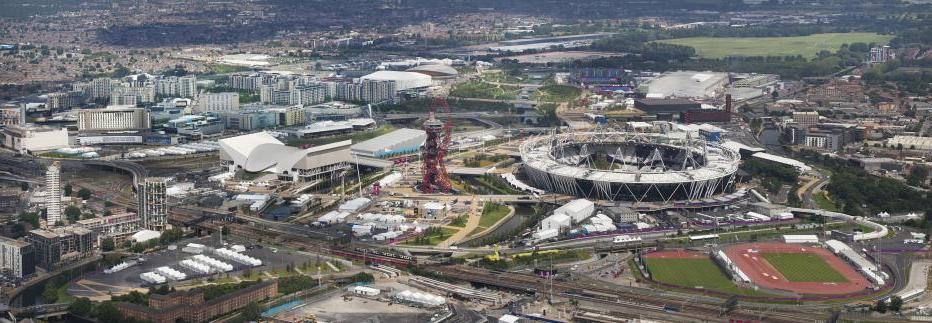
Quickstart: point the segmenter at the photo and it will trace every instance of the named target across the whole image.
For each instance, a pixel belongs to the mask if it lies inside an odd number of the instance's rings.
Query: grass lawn
[[[505,205],[494,203],[486,203],[483,207],[483,211],[477,227],[470,232],[467,236],[471,237],[483,231],[492,226],[504,217],[509,213],[509,208]]]
[[[239,72],[247,71],[251,70],[250,68],[241,66],[222,64],[213,64],[208,66],[209,73],[219,74],[223,74]]]
[[[540,87],[535,94],[535,98],[545,102],[561,102],[575,100],[582,92],[577,88],[572,86],[562,85],[545,85],[547,86]]]
[[[439,228],[436,233],[432,233],[418,238],[422,239],[410,239],[403,242],[402,244],[407,245],[436,245],[439,243],[444,241],[457,232],[458,230],[447,228]]]
[[[808,253],[764,253],[761,255],[785,277],[792,282],[847,282],[847,279],[827,264],[820,256]]]
[[[827,198],[826,193],[823,191],[813,195],[813,200],[817,205],[821,209],[834,212],[841,212],[840,208],[832,201]]]
[[[731,56],[792,56],[801,55],[808,58],[815,57],[821,50],[835,51],[840,48],[842,44],[849,44],[857,42],[885,44],[894,36],[871,33],[826,33],[806,36],[782,37],[697,37],[662,40],[658,42],[688,46],[695,48],[699,56],[707,58],[721,58]]]
[[[664,283],[693,288],[702,288],[708,290],[740,295],[767,295],[767,294],[748,289],[738,287],[726,275],[711,259],[704,258],[699,259],[644,258],[652,275],[653,280]]]
[[[512,86],[501,86],[483,82],[475,82],[471,81],[454,85],[450,91],[450,95],[455,97],[487,99],[506,100],[515,99],[517,88]]]

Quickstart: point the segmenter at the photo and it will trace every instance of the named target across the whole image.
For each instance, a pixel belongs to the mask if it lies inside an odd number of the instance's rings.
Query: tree
[[[250,321],[254,321],[258,320],[261,316],[261,307],[255,302],[253,302],[248,304],[243,308],[242,312],[242,316],[245,320]]]
[[[96,307],[95,315],[100,322],[119,322],[123,320],[123,317],[120,311],[109,301],[105,301],[100,304]]]
[[[77,299],[73,302],[68,307],[69,312],[77,316],[86,317],[90,314],[93,309],[93,304],[88,298],[82,297]]]
[[[82,214],[81,209],[76,206],[72,205],[69,205],[65,210],[65,214],[68,220],[72,222],[76,221],[80,219]]]
[[[86,188],[81,188],[78,192],[78,197],[79,197],[83,200],[88,200],[91,196],[91,191]]]
[[[887,302],[885,300],[881,299],[882,300],[878,300],[874,308],[875,311],[881,313],[886,313],[886,312],[888,308]]]
[[[20,221],[29,223],[33,228],[38,228],[39,226],[39,216],[37,213],[31,212],[24,212],[20,214],[19,219]]]
[[[66,184],[63,188],[63,195],[66,196],[71,196],[72,194],[73,189],[72,185],[68,184]]]
[[[902,309],[903,302],[902,298],[899,296],[893,296],[890,301],[889,309],[894,312],[898,312]]]
[[[104,251],[111,251],[115,249],[115,243],[113,239],[114,238],[106,238],[102,240],[101,241],[101,249]]]

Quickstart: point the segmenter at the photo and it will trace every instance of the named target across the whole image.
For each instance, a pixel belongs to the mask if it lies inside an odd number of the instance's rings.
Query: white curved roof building
[[[234,171],[241,170],[254,173],[265,172],[277,174],[280,180],[307,181],[319,179],[323,179],[333,172],[340,171],[349,167],[351,141],[349,140],[303,149],[286,145],[267,132],[259,132],[251,134],[228,138],[219,140],[220,148],[220,159]]]
[[[432,85],[432,80],[431,76],[421,73],[397,71],[378,71],[361,77],[362,80],[389,81],[394,81],[396,86],[396,91],[401,91],[409,89],[427,87]]]

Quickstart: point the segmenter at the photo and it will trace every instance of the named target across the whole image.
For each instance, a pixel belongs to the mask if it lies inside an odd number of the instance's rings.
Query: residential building
[[[36,259],[33,247],[30,243],[23,241],[0,236],[0,267],[3,271],[5,276],[17,278],[21,278],[33,276],[36,272]]]
[[[25,104],[15,102],[10,104],[3,104],[0,108],[0,126],[6,126],[23,125],[25,124],[26,108]]]
[[[84,259],[93,254],[95,250],[94,247],[96,240],[92,231],[87,229],[75,226],[64,227],[51,229],[37,229],[30,231],[26,237],[26,241],[34,247],[36,261],[36,265],[46,270],[54,270],[66,264]]]
[[[138,194],[139,202],[139,207],[141,214],[142,226],[146,229],[156,231],[161,231],[166,228],[167,216],[167,205],[166,196],[167,184],[170,178],[148,177],[140,187]]]
[[[135,105],[138,103],[151,103],[155,101],[155,94],[156,96],[155,86],[151,84],[146,84],[135,86],[126,83],[113,86],[110,95],[110,105]]]
[[[98,217],[89,219],[85,219],[77,221],[76,225],[92,231],[99,239],[108,238],[113,238],[117,241],[122,240],[140,230],[141,226],[141,219],[136,213],[130,212],[124,212],[108,216]]]
[[[84,101],[85,95],[80,91],[71,91],[67,92],[57,92],[48,94],[46,104],[49,109],[53,111],[58,111],[65,110],[80,106]]]
[[[894,60],[896,57],[895,51],[889,46],[883,46],[879,47],[874,47],[870,49],[869,63],[884,63],[888,61]]]
[[[219,112],[239,110],[240,106],[239,98],[239,94],[235,92],[222,92],[220,93],[207,93],[201,94],[198,98],[197,110],[201,113],[210,112]]]
[[[109,78],[97,78],[89,83],[88,91],[87,95],[92,99],[101,99],[110,97],[113,85],[115,81]]]
[[[163,77],[155,81],[155,87],[156,93],[163,96],[167,96],[189,98],[194,98],[197,94],[196,84],[197,80],[195,76],[192,75],[188,76],[178,77],[174,76],[168,77]]]
[[[196,289],[184,291],[177,291],[166,295],[150,294],[147,306],[123,302],[118,302],[114,304],[121,313],[125,316],[134,318],[138,320],[160,323],[189,322],[194,323],[207,322],[216,317],[238,310],[252,303],[256,303],[278,295],[278,280],[267,280],[252,285],[206,301],[202,290]]]
[[[819,116],[818,112],[812,111],[806,111],[804,112],[793,112],[793,121],[803,126],[815,125],[819,123]]]
[[[46,211],[47,227],[54,227],[57,222],[62,221],[62,188],[60,178],[60,162],[55,161],[47,168],[46,175]]]

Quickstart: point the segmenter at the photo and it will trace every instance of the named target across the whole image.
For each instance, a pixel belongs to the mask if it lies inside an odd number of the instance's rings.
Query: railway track
[[[524,292],[557,295],[573,299],[587,301],[621,309],[633,309],[646,312],[672,314],[685,318],[703,320],[724,318],[773,322],[820,322],[819,317],[828,317],[828,313],[790,311],[784,309],[763,311],[743,308],[738,308],[725,315],[720,304],[703,302],[696,300],[686,300],[654,295],[643,291],[624,288],[613,288],[591,282],[575,281],[571,282],[557,281],[550,281],[540,277],[524,274],[491,271],[461,266],[437,266],[430,269],[444,276],[472,282],[501,287]]]

